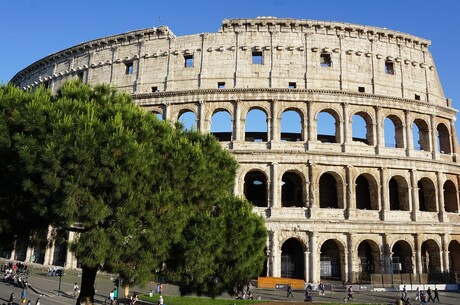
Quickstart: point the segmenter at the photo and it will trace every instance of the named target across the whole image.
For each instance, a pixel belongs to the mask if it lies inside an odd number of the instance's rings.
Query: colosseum
[[[460,225],[459,202],[460,173],[457,137],[454,125],[457,111],[452,108],[452,101],[445,97],[429,47],[431,41],[408,34],[382,28],[337,22],[260,17],[252,19],[225,19],[217,32],[176,37],[168,27],[162,26],[134,31],[85,42],[50,55],[32,64],[16,74],[10,82],[24,89],[32,89],[42,84],[54,92],[69,78],[78,78],[90,84],[108,83],[132,94],[136,104],[164,119],[173,122],[189,117],[198,130],[214,134],[239,162],[234,193],[245,197],[253,203],[255,212],[264,217],[269,234],[266,246],[266,266],[263,276],[299,279],[314,283],[322,280],[372,284],[377,287],[396,284],[455,283],[460,272]],[[56,242],[45,249],[18,248],[10,254],[15,259],[76,268],[77,260]],[[70,239],[75,238],[70,232],[57,232]]]

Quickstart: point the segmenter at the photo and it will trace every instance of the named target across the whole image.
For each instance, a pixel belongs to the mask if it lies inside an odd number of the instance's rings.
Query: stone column
[[[278,241],[278,237],[276,232],[273,232],[272,239],[272,248],[271,253],[272,251],[273,263],[272,261],[273,267],[273,272],[272,276],[275,277],[281,277],[281,250]]]
[[[417,173],[416,169],[410,169],[410,179],[412,194],[412,202],[411,209],[412,209],[411,213],[412,221],[417,221],[417,219],[419,208],[418,186],[417,179],[416,180]]]
[[[26,250],[26,256],[24,261],[25,263],[29,263],[34,252],[34,248],[29,246],[28,246]]]
[[[437,132],[435,124],[435,116],[432,114],[430,117],[431,136],[432,143],[431,147],[432,157],[434,160],[437,159],[438,144],[437,143]]]
[[[173,122],[172,121],[171,107],[169,102],[166,102],[164,105],[164,116],[163,116],[165,121]]]
[[[276,162],[272,162],[271,165],[271,175],[270,179],[271,191],[271,203],[269,203],[269,207],[276,208],[281,208],[281,201],[279,197],[279,190],[278,167],[278,163]]]
[[[348,104],[346,103],[342,103],[343,121],[342,127],[343,133],[343,138],[341,138],[342,142],[342,152],[346,152],[350,149],[347,147],[351,142],[352,144],[352,134],[351,130],[352,130],[350,122],[351,118],[348,117]]]
[[[381,169],[380,167],[380,173],[381,193],[381,220],[386,220],[386,213],[390,210],[389,203],[389,195],[388,176],[387,169],[386,167],[382,167]]]
[[[355,195],[356,195],[354,191],[355,185],[353,180],[352,177],[353,166],[346,166],[346,190],[345,199],[346,215],[345,215],[347,219],[355,218],[356,214],[356,204]]]
[[[410,157],[411,155],[411,151],[414,149],[413,144],[413,138],[412,127],[410,123],[409,112],[410,111],[406,110],[404,111],[405,117],[405,123],[406,143],[406,156]]]
[[[381,154],[381,150],[385,147],[384,143],[383,134],[383,125],[381,119],[381,107],[379,106],[375,106],[374,109],[375,109],[376,125],[376,140],[377,138],[376,147],[376,153],[377,155]]]
[[[54,260],[55,241],[51,239],[53,238],[54,229],[50,224],[48,227],[47,235],[47,239],[49,246],[46,247],[45,252],[44,261],[44,265],[52,265]]]
[[[143,79],[142,81],[143,73],[143,68],[145,65],[145,60],[146,60],[144,56],[142,56],[142,51],[144,43],[145,42],[141,41],[137,43],[138,47],[138,55],[137,65],[136,78],[134,82],[134,92],[137,93],[142,93],[143,91]],[[113,64],[112,62],[112,66],[113,68]]]
[[[348,283],[354,283],[354,272],[355,268],[354,263],[354,253],[353,248],[354,250],[354,244],[353,237],[352,233],[347,233],[347,250],[348,250],[346,262],[348,263],[348,269],[346,269],[347,274],[346,278]]]
[[[449,121],[451,126],[450,127],[451,133],[450,141],[452,144],[452,151],[453,161],[455,162],[459,161],[457,159],[457,148],[458,150],[457,143],[457,138],[456,129],[454,124],[455,118]]]
[[[421,250],[422,242],[420,234],[416,233],[418,234],[415,234],[415,274],[422,274],[423,272],[422,259],[422,255]]]
[[[196,119],[198,120],[197,125],[201,133],[209,133],[210,131],[210,127],[207,120],[205,116],[206,114],[206,102],[202,100],[199,102],[198,109],[198,114]]]
[[[310,281],[310,277],[311,279],[310,272],[310,263],[309,265],[310,259],[310,253],[309,251],[305,251],[304,261],[305,267],[305,280],[308,284]]]
[[[271,103],[271,127],[270,131],[271,137],[271,142],[278,142],[281,140],[280,133],[280,126],[279,122],[280,120],[278,116],[278,100],[272,100]]]
[[[306,125],[308,129],[307,131],[308,137],[307,139],[308,143],[308,148],[310,149],[313,143],[317,142],[316,133],[316,126],[317,122],[314,118],[312,103],[311,101],[307,101],[307,108],[308,122]]]
[[[237,143],[243,141],[244,141],[244,137],[242,137],[241,125],[242,121],[241,114],[241,107],[239,104],[239,100],[235,100],[234,103],[234,115],[233,122],[234,120],[233,131],[233,137],[232,141]]]
[[[440,222],[444,222],[448,221],[447,217],[446,216],[444,205],[444,196],[443,183],[443,179],[444,173],[440,172],[436,172],[437,180],[436,190],[437,192],[437,203],[439,220]]]
[[[318,258],[320,249],[318,248],[317,243],[317,233],[315,232],[310,232],[310,250],[311,256],[310,254],[311,262],[311,282],[314,283],[319,283],[320,279],[320,274],[318,268],[317,270],[318,265],[319,267],[320,261]]]
[[[67,269],[76,269],[77,267],[77,259],[74,254],[69,249],[67,252],[65,265],[63,266]],[[69,231],[68,234],[68,241],[69,243],[73,241],[77,236],[77,233],[73,232],[74,231]]]
[[[442,242],[441,247],[442,245],[442,250],[441,250],[443,261],[442,259],[443,264],[442,266],[445,274],[447,274],[452,270],[449,270],[449,249],[448,251],[449,243],[449,238],[448,234],[444,233],[441,236],[441,240]]]

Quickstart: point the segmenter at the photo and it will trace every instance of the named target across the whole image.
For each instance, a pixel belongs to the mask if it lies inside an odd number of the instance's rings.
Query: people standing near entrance
[[[347,288],[347,300],[348,302],[351,298],[353,301],[353,291],[352,286],[349,286],[348,290]]]
[[[288,284],[287,291],[287,297],[291,296],[292,297],[293,297],[291,284]]]
[[[434,293],[433,304],[437,298],[438,302],[440,302],[439,298],[439,294],[437,288],[435,288]]]

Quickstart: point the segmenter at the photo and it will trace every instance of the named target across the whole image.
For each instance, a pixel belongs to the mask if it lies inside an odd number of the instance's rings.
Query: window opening
[[[193,67],[194,64],[193,59],[193,55],[186,55],[184,56],[185,62],[185,68],[188,68]]]
[[[320,56],[320,65],[323,67],[331,67],[332,65],[331,59],[331,55],[328,53],[322,53]]]
[[[415,93],[415,98],[414,96],[415,100],[420,100],[421,99],[420,95],[416,94]]]
[[[358,92],[363,93],[365,93],[365,87],[358,87]]]
[[[159,92],[158,87],[156,86],[152,86],[154,87],[151,87],[152,92]]]
[[[218,88],[221,89],[225,88],[225,82],[218,82]]]
[[[77,78],[82,81],[83,81],[84,73],[83,71],[77,73]]]
[[[288,87],[291,89],[295,89],[296,87],[296,82],[289,82]]]
[[[263,53],[260,51],[256,51],[252,52],[252,64],[256,64],[261,65],[263,64]]]
[[[130,75],[133,74],[133,63],[131,62],[127,62],[129,63],[125,63],[125,73],[126,75]]]
[[[385,72],[386,74],[395,75],[394,64],[393,62],[388,61],[386,62],[385,63]]]

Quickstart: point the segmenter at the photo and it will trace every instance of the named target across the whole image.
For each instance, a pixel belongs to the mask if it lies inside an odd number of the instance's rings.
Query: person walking
[[[291,284],[288,284],[287,291],[287,297],[291,296],[292,298],[293,296]]]
[[[75,283],[73,289],[73,298],[76,298],[77,294],[79,291],[79,287],[77,283]]]
[[[350,287],[347,289],[347,301],[351,300],[350,299],[350,297],[353,301],[353,291],[352,286],[348,286]]]
[[[26,289],[24,287],[21,292],[21,301],[24,305],[26,303],[27,295]]]
[[[38,299],[36,300],[35,305],[40,305],[40,298],[36,298]]]
[[[437,299],[437,300],[440,304],[439,295],[437,288],[435,288],[434,293],[433,303],[434,303],[436,299]]]
[[[15,292],[11,293],[9,298],[8,305],[13,305],[14,299],[14,293]]]
[[[415,299],[417,302],[420,298],[420,290],[418,286],[416,289],[415,295]]]
[[[428,287],[427,292],[427,297],[428,295],[427,302],[431,302],[432,300],[434,303],[434,299],[432,297],[432,291],[430,287]]]

